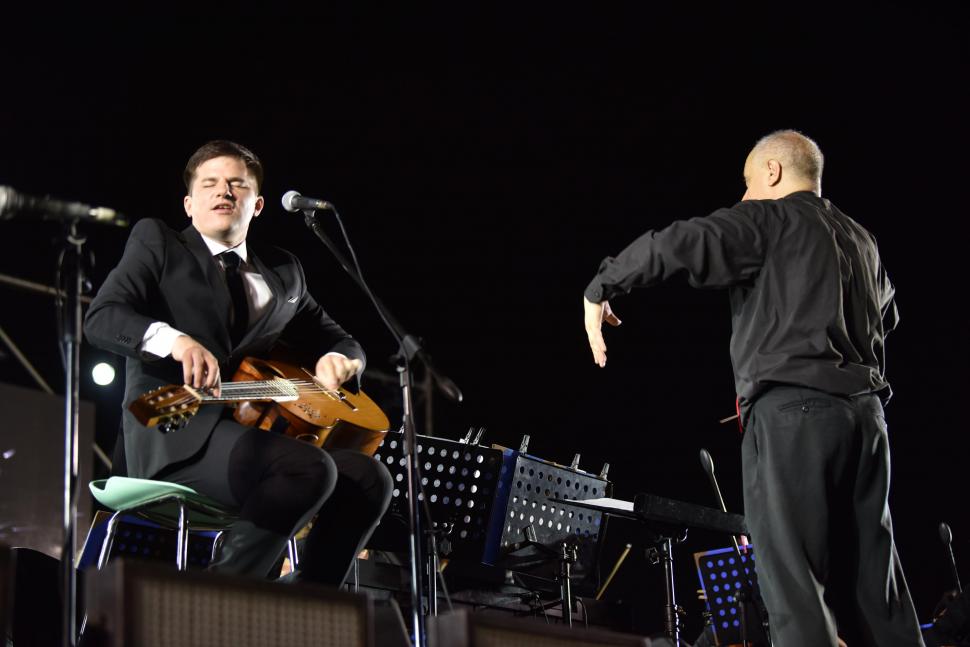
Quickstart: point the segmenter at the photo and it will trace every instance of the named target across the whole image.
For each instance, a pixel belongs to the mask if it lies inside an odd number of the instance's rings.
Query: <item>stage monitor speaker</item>
[[[429,619],[429,647],[618,647],[650,647],[651,641],[646,637],[596,630],[589,630],[577,627],[569,628],[563,625],[550,625],[538,620],[529,620],[489,614],[457,611]]]
[[[320,586],[282,583],[218,575],[205,572],[178,572],[170,568],[146,562],[117,560],[99,572],[89,572],[87,585],[88,623],[84,639],[84,647],[183,647],[187,645],[205,645],[210,647],[317,647],[324,645],[339,647],[374,647],[373,607],[369,598]]]
[[[61,644],[63,582],[60,561],[50,556],[29,548],[17,547],[13,548],[1,547],[0,552],[0,631],[0,644],[21,647],[44,647]],[[83,596],[78,596],[78,623],[82,620]],[[83,573],[77,572],[79,587],[83,579]]]
[[[3,444],[0,453],[0,543],[36,550],[59,559],[63,549],[64,517],[64,400],[62,396],[48,394],[38,390],[0,383],[0,409],[3,413]],[[78,529],[87,528],[91,518],[91,497],[86,495],[87,484],[91,478],[91,449],[95,427],[95,405],[90,402],[81,402],[78,414],[79,425],[78,452]]]

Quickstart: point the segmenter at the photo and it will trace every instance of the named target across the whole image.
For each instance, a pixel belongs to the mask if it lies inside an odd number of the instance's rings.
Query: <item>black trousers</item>
[[[266,577],[285,549],[287,540],[317,514],[316,520],[305,542],[300,563],[301,579],[339,586],[343,583],[359,551],[363,549],[390,503],[393,482],[390,473],[381,463],[359,452],[348,450],[326,452],[306,442],[241,425],[230,418],[218,423],[205,447],[192,459],[166,469],[157,478],[186,485],[239,511],[239,520],[227,530],[226,554],[219,566],[220,572]]]
[[[894,543],[888,498],[890,476],[888,434],[880,399],[874,395],[844,398],[805,388],[779,386],[768,391],[753,403],[747,412],[742,451],[745,517],[755,548],[758,581],[768,612],[773,644],[777,647],[806,647],[835,646],[837,630],[849,645],[864,644],[886,647],[923,645],[918,622]]]

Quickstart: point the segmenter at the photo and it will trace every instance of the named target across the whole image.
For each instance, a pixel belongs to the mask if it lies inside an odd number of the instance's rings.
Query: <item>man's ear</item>
[[[259,216],[265,205],[265,202],[263,196],[258,196],[256,200],[254,212],[253,217]]]
[[[782,180],[783,167],[776,159],[770,159],[767,161],[768,171],[768,180],[769,186],[775,186]]]
[[[192,204],[192,198],[189,194],[183,197],[183,207],[186,213],[187,217],[191,218],[192,216],[190,211]]]

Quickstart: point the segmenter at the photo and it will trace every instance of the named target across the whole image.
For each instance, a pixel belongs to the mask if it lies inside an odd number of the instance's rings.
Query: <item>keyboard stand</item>
[[[581,501],[558,499],[560,503],[589,509],[613,516],[634,520],[643,525],[648,541],[654,545],[648,551],[648,557],[653,564],[663,563],[666,593],[665,616],[665,635],[679,647],[681,627],[676,599],[673,563],[673,547],[675,543],[681,543],[686,539],[688,527],[696,527],[729,533],[746,534],[742,516],[723,512],[711,508],[646,494],[638,494],[633,502],[618,499],[604,498]]]

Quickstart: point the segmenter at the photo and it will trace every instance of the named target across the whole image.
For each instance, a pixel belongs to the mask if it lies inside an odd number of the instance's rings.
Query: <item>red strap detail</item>
[[[742,424],[740,406],[740,399],[738,395],[736,398],[736,408],[739,433],[743,434],[744,433]],[[742,551],[746,553],[749,545],[748,539],[746,535],[739,535],[739,546]]]
[[[743,434],[744,432],[742,424],[741,414],[740,407],[740,400],[739,395],[736,399],[736,409],[739,433]]]

